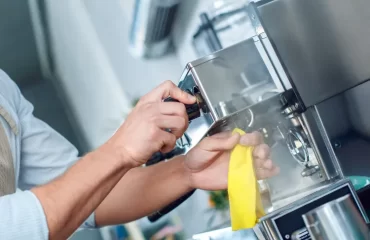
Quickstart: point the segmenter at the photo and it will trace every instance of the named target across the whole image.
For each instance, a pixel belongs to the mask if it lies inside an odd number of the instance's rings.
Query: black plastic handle
[[[180,198],[168,205],[162,209],[148,216],[148,220],[151,222],[154,222],[158,220],[163,216],[169,213],[180,205],[191,196],[192,196],[195,191],[195,189],[190,192],[184,195]]]
[[[196,190],[192,190],[192,191],[184,195],[180,198],[170,204],[162,209],[148,216],[148,220],[151,222],[154,222],[158,220],[163,216],[167,214],[176,208],[191,196],[195,191]],[[166,159],[169,159],[177,155],[183,154],[185,150],[186,149],[182,148],[176,147],[175,149],[170,152],[165,154],[158,152],[153,155],[148,161],[145,166],[149,166],[160,162]],[[186,110],[189,120],[190,121],[199,117],[200,117],[200,108],[198,102],[197,102],[193,104],[185,104]],[[173,98],[169,97],[165,99],[164,98],[164,102],[179,102],[179,101]],[[187,93],[191,94],[188,90]]]
[[[173,150],[167,153],[158,152],[154,153],[150,159],[149,159],[145,165],[148,166],[150,166],[158,163],[167,159],[170,159],[174,157],[175,156],[180,155],[184,153],[185,153],[185,148],[177,147],[176,146]]]
[[[167,214],[176,208],[191,196],[195,191],[196,190],[192,190],[192,191],[184,195],[180,198],[158,211],[153,213],[147,217],[150,222],[154,222],[158,220],[163,216]],[[169,159],[173,157],[184,153],[185,149],[184,148],[176,147],[175,149],[170,152],[166,154],[165,154],[158,152],[153,155],[151,159],[150,158],[146,164],[146,166],[148,166],[153,165],[162,161],[166,159]]]
[[[189,120],[190,121],[199,117],[200,117],[200,108],[197,102],[193,104],[185,104],[186,110]],[[165,99],[164,98],[164,102],[179,102],[179,101],[170,97],[169,97]]]

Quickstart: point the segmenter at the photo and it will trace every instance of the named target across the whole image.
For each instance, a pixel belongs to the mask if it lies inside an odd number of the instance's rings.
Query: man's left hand
[[[258,179],[263,179],[271,177],[275,175],[279,172],[279,168],[275,166],[270,158],[270,150],[268,146],[263,143],[262,135],[258,132],[248,133],[242,136],[237,133],[231,135],[230,131],[225,133],[222,133],[203,139],[200,143],[187,153],[184,166],[188,174],[191,187],[206,190],[221,190],[227,188],[228,173],[228,169],[231,151],[238,143],[242,145],[254,147],[253,154],[254,164],[256,175]]]

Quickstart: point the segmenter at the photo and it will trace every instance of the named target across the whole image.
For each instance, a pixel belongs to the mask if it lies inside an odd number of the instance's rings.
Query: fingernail
[[[187,94],[188,98],[193,101],[196,101],[196,97],[190,94]]]

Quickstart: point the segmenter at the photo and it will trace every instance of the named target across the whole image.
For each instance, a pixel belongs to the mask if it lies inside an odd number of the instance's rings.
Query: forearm
[[[122,177],[129,169],[124,165],[122,160],[108,152],[99,150],[89,154],[84,157],[68,170],[64,175],[48,184],[32,189],[32,191],[40,201],[45,213],[49,230],[49,235],[50,239],[67,239],[98,206]]]
[[[165,206],[180,197],[187,192],[191,190],[188,176],[183,165],[184,156],[179,156],[170,161],[157,164],[149,167],[132,169],[123,177],[106,198],[99,206],[95,212],[96,224],[99,226],[119,224],[132,221],[147,215]]]

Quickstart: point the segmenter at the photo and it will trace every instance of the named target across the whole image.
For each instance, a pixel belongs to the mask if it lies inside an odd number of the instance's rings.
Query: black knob
[[[197,102],[193,104],[185,104],[186,110],[189,120],[190,121],[199,117],[200,117],[200,108],[198,102]],[[170,97],[169,97],[165,99],[164,98],[164,102],[179,102],[179,101]],[[190,91],[185,91],[188,93],[192,95]]]

